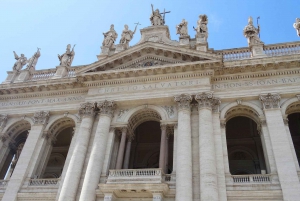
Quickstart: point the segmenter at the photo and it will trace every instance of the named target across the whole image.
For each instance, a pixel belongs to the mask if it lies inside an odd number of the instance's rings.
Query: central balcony
[[[107,180],[107,184],[114,184],[119,183],[117,184],[128,183],[163,183],[164,176],[161,169],[123,169],[119,170],[109,170],[109,174]]]

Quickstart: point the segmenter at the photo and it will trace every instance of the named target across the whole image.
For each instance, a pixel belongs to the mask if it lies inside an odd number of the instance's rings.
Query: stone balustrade
[[[163,183],[163,174],[161,169],[123,169],[119,170],[109,170],[109,175],[107,181],[107,183]]]
[[[222,55],[223,57],[223,61],[229,61],[245,59],[251,58],[251,52],[249,48],[240,48],[238,49],[234,49],[219,51],[215,52],[219,55]]]
[[[59,184],[60,179],[54,178],[56,179],[31,179],[29,182],[29,186],[54,186]]]
[[[32,73],[28,80],[29,81],[46,80],[51,79],[56,73],[56,69],[50,69],[46,70],[37,70],[33,72]],[[67,77],[75,77],[76,73],[75,74],[75,69],[71,68],[70,68],[67,70],[68,72],[66,76]]]
[[[271,183],[272,179],[271,175],[232,175],[232,179],[233,183]]]
[[[299,54],[300,52],[300,43],[287,43],[283,44],[280,44],[268,45],[264,47],[264,51],[266,55],[271,56],[279,56],[288,55]]]

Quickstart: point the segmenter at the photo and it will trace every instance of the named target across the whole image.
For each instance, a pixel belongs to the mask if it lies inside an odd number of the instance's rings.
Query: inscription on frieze
[[[85,96],[74,96],[70,97],[66,97],[52,98],[36,99],[26,100],[14,101],[10,101],[0,102],[0,107],[5,107],[22,106],[38,105],[47,104],[52,104],[66,102],[83,101],[85,98]]]
[[[222,89],[231,89],[245,87],[258,87],[275,85],[290,84],[296,83],[300,83],[300,77],[291,77],[287,78],[279,78],[267,79],[263,79],[247,81],[242,81],[223,83],[216,83],[212,85],[212,88],[215,90]]]

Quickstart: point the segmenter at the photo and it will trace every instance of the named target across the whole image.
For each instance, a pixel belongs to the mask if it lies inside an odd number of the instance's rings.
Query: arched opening
[[[288,115],[288,123],[290,132],[294,147],[298,161],[298,162],[300,166],[300,112],[296,112],[298,113],[293,113]]]
[[[44,150],[44,154],[40,162],[40,166],[37,170],[36,177],[43,178],[59,178],[62,174],[65,163],[73,135],[74,129],[75,124],[73,120],[69,118],[64,118],[57,121],[49,128],[48,135],[48,140]]]
[[[5,132],[7,137],[4,142],[7,146],[3,146],[1,150],[0,151],[4,153],[2,158],[0,162],[0,180],[4,179],[6,180],[10,178],[13,173],[19,159],[27,138],[28,134],[28,130],[30,130],[30,123],[26,121],[21,121],[14,124]]]
[[[53,144],[52,148],[51,153],[49,156],[49,158],[42,177],[45,178],[54,178],[54,177],[58,178],[61,176],[65,162],[68,152],[72,138],[73,133],[73,129],[74,128],[70,127],[63,130],[57,135],[56,140]]]
[[[123,169],[128,169],[161,168],[166,173],[171,173],[173,166],[173,131],[171,126],[166,125],[161,127],[161,117],[158,112],[152,109],[147,108],[139,111],[132,115],[128,122],[128,131],[126,143],[126,148],[124,152]],[[115,143],[120,147],[120,139],[116,138]],[[163,142],[162,139],[166,139]],[[117,165],[113,166],[116,167]]]
[[[236,116],[227,121],[226,126],[226,136],[228,153],[229,165],[230,172],[232,175],[253,174],[259,174],[266,173],[266,167],[260,135],[259,135],[256,122],[248,117],[240,116]]]

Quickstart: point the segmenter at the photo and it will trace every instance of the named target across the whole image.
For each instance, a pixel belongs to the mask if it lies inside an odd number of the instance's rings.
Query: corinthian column
[[[200,165],[200,200],[203,201],[207,200],[214,201],[218,201],[217,176],[216,156],[215,152],[214,139],[213,127],[212,110],[219,106],[221,100],[214,98],[212,92],[207,92],[205,93],[197,94],[194,99],[198,102],[199,120],[199,155],[200,161],[199,159]]]
[[[96,190],[98,186],[103,165],[104,161],[107,144],[111,120],[115,109],[116,105],[113,101],[109,101],[105,100],[105,101],[96,103],[100,111],[100,118],[97,127],[92,147],[91,153],[88,164],[85,176],[81,193],[79,201],[94,201],[96,198]]]
[[[73,201],[75,200],[79,183],[85,159],[89,141],[95,114],[95,104],[88,102],[80,104],[79,114],[82,119],[76,140],[72,156],[70,160],[69,164],[61,190],[60,194],[58,196],[58,201],[64,201],[68,200]]]
[[[175,201],[193,201],[192,184],[192,168],[191,137],[191,112],[190,103],[192,99],[191,95],[187,94],[183,94],[174,97],[175,102],[177,102],[178,106],[178,125],[177,136],[176,159],[176,196]]]
[[[260,101],[262,102],[266,119],[267,126],[274,156],[278,175],[282,191],[283,196],[283,200],[290,201],[295,201],[299,200],[300,194],[300,184],[293,158],[293,154],[291,150],[289,141],[288,137],[280,109],[280,96],[277,94],[269,94],[265,95],[260,95]]]
[[[16,165],[13,173],[8,183],[6,190],[2,199],[3,200],[16,201],[17,199],[18,192],[28,174],[28,170],[29,170],[31,166],[36,164],[36,157],[41,151],[43,147],[41,146],[46,138],[42,138],[43,131],[44,127],[48,122],[49,115],[49,111],[39,111],[34,114],[33,119],[34,123],[32,126],[27,138]]]
[[[117,160],[116,169],[122,169],[122,167],[124,155],[126,140],[127,131],[127,127],[124,127],[120,130],[122,130],[121,140],[118,152]]]

